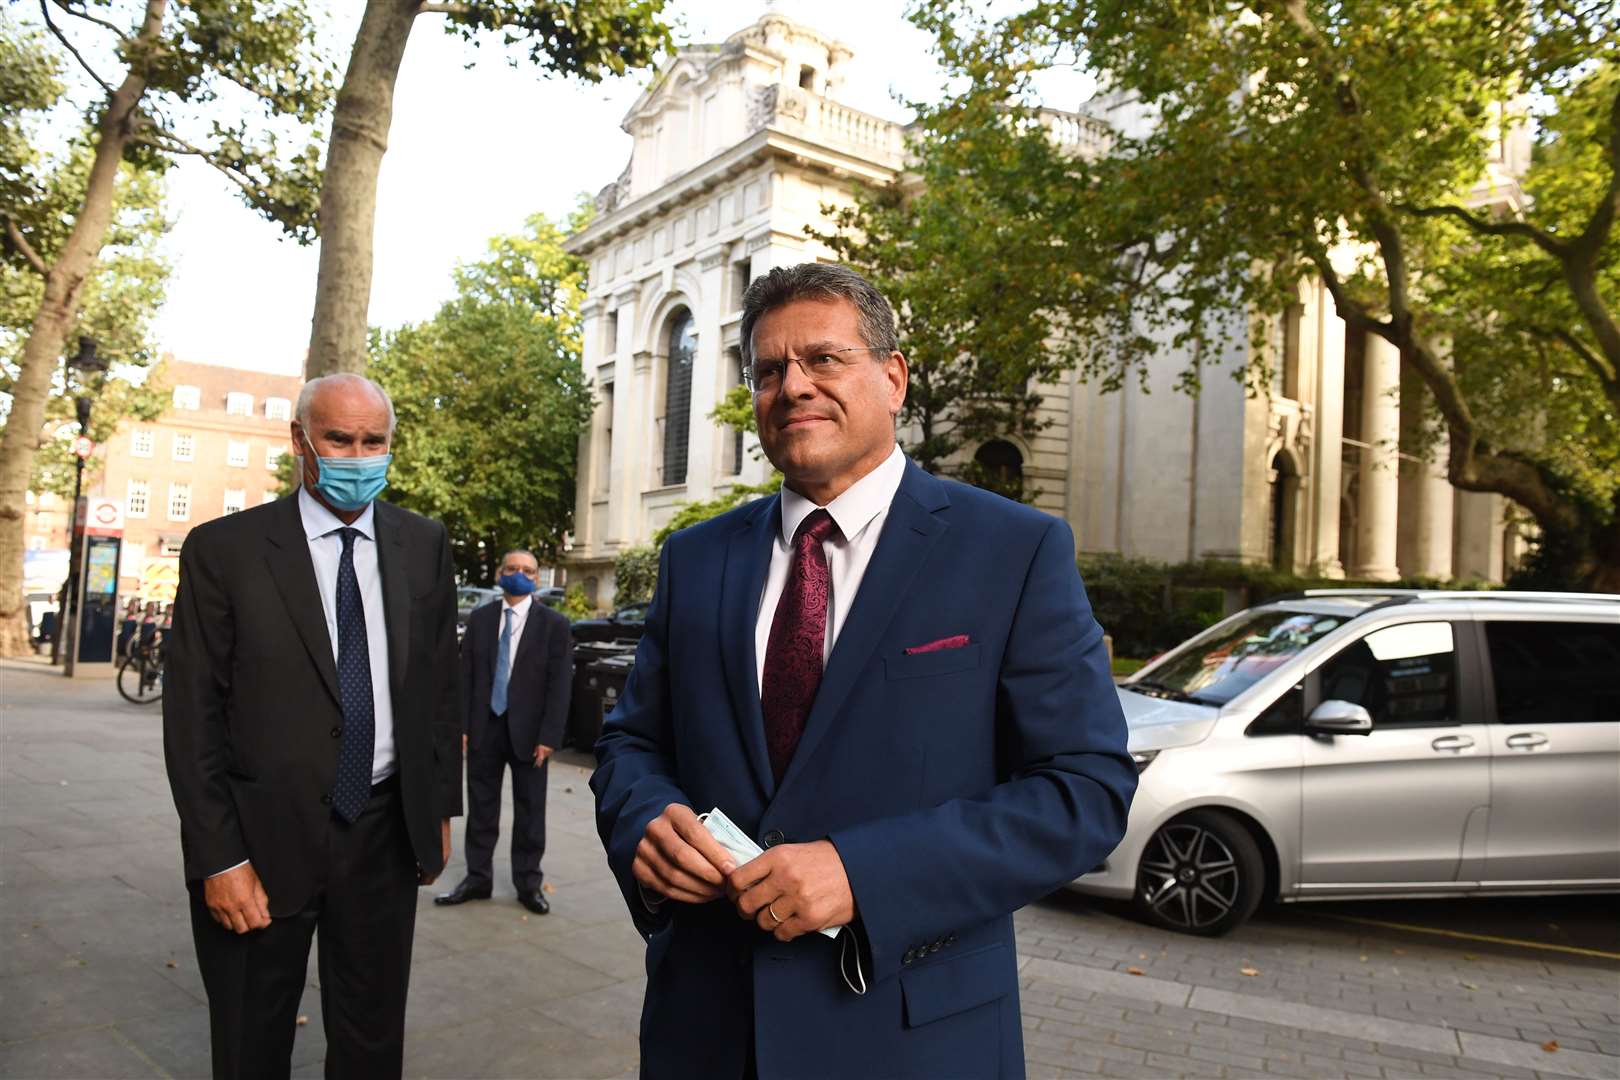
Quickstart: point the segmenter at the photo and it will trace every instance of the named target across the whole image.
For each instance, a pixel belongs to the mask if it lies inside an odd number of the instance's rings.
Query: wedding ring
[[[778,926],[785,921],[775,913],[773,903],[767,905],[768,914],[769,914]]]

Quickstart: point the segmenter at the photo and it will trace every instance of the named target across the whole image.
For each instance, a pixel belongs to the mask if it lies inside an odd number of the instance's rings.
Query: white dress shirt
[[[300,488],[298,499],[300,513],[310,552],[335,663],[338,651],[336,592],[342,540],[338,530],[350,526],[359,532],[353,547],[353,562],[364,612],[370,665],[374,711],[374,745],[372,783],[379,782],[395,772],[396,759],[388,659],[387,628],[374,522],[375,505],[370,503],[353,523],[348,526],[313,498],[306,489]]]
[[[508,650],[508,661],[509,671],[515,670],[515,662],[520,642],[533,601],[533,595],[525,595],[515,603],[509,602],[503,594],[502,601],[503,612],[497,622],[497,645],[499,641],[499,635],[510,618],[511,632]],[[510,617],[504,612],[511,612]]]
[[[794,536],[802,521],[818,508],[826,509],[838,527],[837,533],[822,543],[830,574],[830,597],[825,630],[823,665],[829,659],[877,545],[887,514],[900,486],[906,467],[905,456],[896,444],[889,457],[823,508],[785,485],[781,489],[781,532],[772,548],[770,565],[756,620],[756,676],[762,686],[770,629],[792,565]]]

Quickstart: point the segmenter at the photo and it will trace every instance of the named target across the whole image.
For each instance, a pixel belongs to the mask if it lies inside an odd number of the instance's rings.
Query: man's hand
[[[420,885],[432,885],[442,873],[443,867],[447,866],[451,853],[450,818],[442,818],[441,823],[441,837],[442,855],[441,870],[430,875],[423,867],[418,866],[418,879]]]
[[[855,917],[854,900],[842,860],[831,840],[821,840],[809,843],[778,845],[728,874],[726,890],[741,917],[755,922],[762,929],[784,943],[804,934],[852,922]]]
[[[468,734],[464,734],[462,738],[462,749],[464,756],[467,751],[469,740]]]
[[[544,763],[554,752],[554,748],[542,745],[536,745],[534,753],[534,763],[537,767]]]
[[[703,903],[719,898],[724,892],[725,875],[735,869],[735,861],[704,827],[690,807],[672,802],[649,823],[637,847],[632,869],[635,879],[644,887],[668,898],[690,903]]]
[[[222,926],[239,934],[268,927],[271,921],[268,909],[268,897],[251,862],[204,880],[204,902],[211,916]]]

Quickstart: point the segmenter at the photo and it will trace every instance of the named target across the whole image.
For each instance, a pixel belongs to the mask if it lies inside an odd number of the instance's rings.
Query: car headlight
[[[1136,765],[1139,773],[1146,769],[1147,766],[1153,762],[1160,752],[1158,749],[1149,750],[1131,751],[1131,758]]]

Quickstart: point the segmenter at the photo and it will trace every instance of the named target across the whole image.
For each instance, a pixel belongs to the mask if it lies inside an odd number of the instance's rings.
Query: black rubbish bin
[[[566,744],[589,751],[599,736],[603,719],[616,702],[633,661],[634,643],[608,642],[583,642],[576,645],[574,653],[574,673],[567,731]]]

